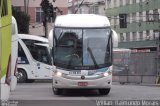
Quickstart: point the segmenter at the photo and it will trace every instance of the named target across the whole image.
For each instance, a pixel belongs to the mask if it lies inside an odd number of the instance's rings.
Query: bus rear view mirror
[[[53,30],[54,29],[50,30],[48,38],[49,43],[49,47],[52,48],[54,46],[53,43]]]
[[[118,47],[118,36],[116,32],[112,29],[112,35],[113,47],[116,48]]]

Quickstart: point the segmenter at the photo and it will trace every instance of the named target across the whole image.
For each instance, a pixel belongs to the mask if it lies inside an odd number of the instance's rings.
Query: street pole
[[[45,13],[45,19],[44,17],[45,21],[44,19],[45,28],[44,26],[45,30],[45,36],[47,39],[48,35],[48,24],[47,19],[47,15]]]
[[[24,0],[24,13],[26,13],[26,0]]]
[[[26,10],[26,14],[28,14],[28,10],[29,4],[29,0],[27,0]]]

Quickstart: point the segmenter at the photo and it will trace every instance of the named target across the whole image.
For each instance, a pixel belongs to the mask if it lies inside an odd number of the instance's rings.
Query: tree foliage
[[[29,32],[29,25],[30,17],[28,15],[21,11],[16,10],[16,8],[15,10],[13,6],[12,8],[12,13],[15,18],[17,22],[18,28],[18,33],[28,34]]]

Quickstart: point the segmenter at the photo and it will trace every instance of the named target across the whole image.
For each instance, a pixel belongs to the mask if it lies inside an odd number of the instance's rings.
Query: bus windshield
[[[102,68],[108,66],[109,66],[112,64],[111,47],[111,29],[109,28],[83,28],[85,29],[77,28],[55,28],[54,33],[54,65],[61,68],[70,69],[93,69]]]

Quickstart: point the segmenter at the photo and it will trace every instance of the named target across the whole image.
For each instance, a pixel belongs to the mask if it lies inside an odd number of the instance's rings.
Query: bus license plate
[[[78,86],[88,86],[88,82],[78,82]]]

